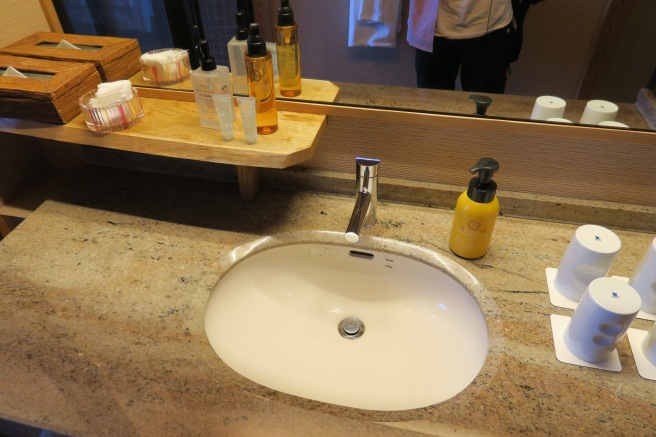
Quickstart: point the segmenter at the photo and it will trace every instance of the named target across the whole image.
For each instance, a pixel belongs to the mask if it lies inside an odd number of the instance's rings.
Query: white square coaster
[[[555,277],[558,269],[549,267],[545,269],[548,289],[551,303],[555,306],[568,309],[576,309],[578,302],[565,297],[558,291],[555,285]],[[636,317],[640,319],[647,320],[656,321],[656,314],[640,311]],[[628,283],[629,279],[630,278],[617,276],[613,276],[611,277]]]
[[[647,320],[656,321],[656,314],[649,313],[644,311],[640,311],[637,315],[636,318]],[[611,277],[622,281],[627,283],[629,282],[629,278],[625,277],[615,276]]]
[[[641,330],[629,328],[627,334],[636,364],[638,372],[643,378],[656,381],[656,366],[650,362],[642,351],[641,345],[648,332]]]
[[[570,317],[558,315],[550,315],[553,336],[557,359],[563,363],[581,366],[616,372],[618,372],[622,369],[617,350],[613,351],[610,358],[604,361],[593,363],[582,360],[571,353],[565,344],[563,338],[566,329],[570,319]]]
[[[578,302],[565,297],[558,291],[555,285],[555,277],[558,269],[554,268],[546,268],[546,273],[547,283],[550,299],[552,305],[564,308],[570,309],[574,309],[578,306]]]

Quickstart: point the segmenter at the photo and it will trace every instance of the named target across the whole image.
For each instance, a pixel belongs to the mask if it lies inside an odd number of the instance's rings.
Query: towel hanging
[[[401,29],[402,0],[350,0],[349,26],[348,45],[350,47],[366,46],[371,47],[383,47],[392,48],[396,47],[397,35]]]

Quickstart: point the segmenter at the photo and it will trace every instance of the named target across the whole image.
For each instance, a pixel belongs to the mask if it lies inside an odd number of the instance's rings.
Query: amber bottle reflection
[[[249,96],[256,98],[256,122],[258,134],[272,134],[278,130],[278,120],[276,106],[274,77],[272,59],[270,52],[266,48],[266,44],[261,34],[260,27],[257,23],[252,23],[249,28],[248,48],[245,55],[245,59]]]
[[[276,26],[276,46],[280,95],[287,97],[297,96],[301,94],[301,80],[300,57],[298,33],[298,26],[295,22],[293,12],[289,5],[289,0],[282,0],[277,14],[278,20]]]

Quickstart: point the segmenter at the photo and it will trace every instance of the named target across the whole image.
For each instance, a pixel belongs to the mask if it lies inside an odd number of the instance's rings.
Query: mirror
[[[525,25],[525,43],[519,60],[513,64],[505,95],[492,96],[494,101],[488,112],[488,116],[528,120],[537,95],[554,95],[565,99],[568,103],[565,117],[577,122],[588,99],[602,99],[616,102],[620,108],[617,119],[636,129],[650,129],[634,106],[640,88],[646,87],[656,68],[656,40],[652,24],[656,18],[656,3],[651,0],[620,1],[616,0],[547,0],[532,7],[528,14]],[[412,111],[417,110],[466,115],[474,114],[475,107],[467,92],[455,91],[421,90],[414,86],[414,51],[405,40],[405,24],[397,37],[397,48],[347,47],[349,0],[337,0],[333,2],[291,2],[300,30],[303,77],[334,83],[340,90],[334,101],[348,105],[367,105]],[[269,33],[267,40],[273,40],[272,31],[279,0],[256,1],[255,17]],[[205,27],[213,25],[218,18],[205,15],[203,19]],[[305,91],[298,99],[313,101],[320,99]],[[227,40],[212,42],[216,51],[226,46]],[[402,22],[406,21],[408,4],[405,0]],[[234,23],[233,16],[223,18]]]

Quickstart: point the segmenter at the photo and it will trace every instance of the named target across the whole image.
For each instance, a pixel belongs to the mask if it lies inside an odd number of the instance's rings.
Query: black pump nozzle
[[[261,34],[261,30],[259,24],[255,23],[251,23],[249,27],[249,35],[247,43],[248,50],[247,55],[251,57],[263,57],[267,55],[266,43],[264,39]]]
[[[483,184],[487,183],[491,181],[494,173],[498,171],[500,166],[498,162],[492,158],[481,158],[474,166],[469,169],[470,173],[474,174],[478,173],[478,179],[479,183]]]
[[[292,26],[295,24],[293,11],[289,5],[289,0],[281,0],[281,5],[277,12],[278,26]]]
[[[489,96],[481,95],[469,95],[469,99],[473,100],[476,106],[476,115],[485,115],[488,108],[492,103],[494,101]]]
[[[494,199],[496,192],[497,186],[496,182],[492,180],[494,173],[498,171],[500,166],[499,162],[492,158],[482,158],[469,170],[471,174],[478,174],[477,177],[472,178],[470,181],[467,193],[468,197],[474,201],[480,203],[489,203]]]
[[[236,19],[238,27],[234,37],[238,40],[242,41],[247,39],[249,34],[248,31],[248,26],[246,14],[242,9],[236,15]]]
[[[216,69],[216,62],[214,57],[210,56],[210,49],[209,44],[207,40],[204,39],[199,41],[198,49],[200,61],[201,69],[204,71],[212,71]]]

